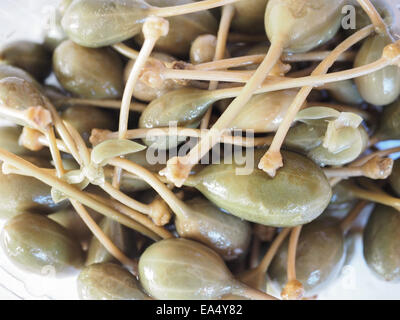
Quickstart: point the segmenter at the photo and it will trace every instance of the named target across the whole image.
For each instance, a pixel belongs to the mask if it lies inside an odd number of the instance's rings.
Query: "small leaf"
[[[340,112],[332,108],[324,107],[311,107],[303,110],[298,113],[295,119],[295,121],[299,121],[306,122],[306,120],[310,120],[329,119],[335,119],[339,117],[340,116]]]
[[[323,146],[325,148],[330,152],[334,154],[341,152],[349,148],[354,144],[356,140],[360,138],[358,128],[347,127],[337,128],[334,121],[329,123],[327,131],[324,139]]]
[[[87,179],[82,171],[83,170],[72,170],[68,172],[61,179],[65,181],[71,185],[72,185],[80,189],[80,190],[84,190],[89,184],[89,179]],[[68,198],[68,196],[63,193],[55,188],[51,188],[51,194],[52,198],[55,203],[58,203]]]
[[[82,170],[85,176],[90,182],[91,183],[95,185],[103,185],[105,182],[105,176],[103,167],[99,166],[96,165],[92,163],[91,165],[83,167],[83,169]]]
[[[363,119],[363,118],[358,115],[354,113],[348,112],[342,112],[339,117],[335,120],[335,125],[337,128],[348,127],[356,128],[362,123]]]
[[[67,196],[65,194],[54,188],[51,188],[51,195],[53,202],[57,204],[67,199]]]
[[[82,172],[82,170],[72,170],[68,172],[61,178],[65,181],[70,184],[78,184],[84,181],[85,177],[85,176]]]
[[[100,165],[105,165],[109,159],[116,157],[138,152],[143,150],[147,147],[132,141],[123,139],[115,139],[113,140],[107,140],[99,144],[93,148],[91,155],[91,159],[93,163]]]

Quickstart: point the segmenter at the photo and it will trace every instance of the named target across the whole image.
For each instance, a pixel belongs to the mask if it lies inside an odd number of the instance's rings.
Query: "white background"
[[[324,291],[319,295],[319,299],[400,299],[400,284],[391,284],[378,280],[370,271],[366,265],[362,255],[362,245],[360,231],[354,231],[349,238],[349,250],[348,259],[340,277]],[[62,279],[54,278],[52,274],[45,276],[38,276],[23,272],[12,265],[2,252],[0,252],[0,299],[77,299],[76,286],[76,273]],[[42,37],[42,30],[46,25],[48,18],[58,1],[54,0],[0,0],[0,44],[17,39],[30,39],[40,41]],[[367,213],[365,213],[360,220],[365,220]],[[0,221],[0,230],[4,221]],[[396,0],[385,0],[394,2]]]

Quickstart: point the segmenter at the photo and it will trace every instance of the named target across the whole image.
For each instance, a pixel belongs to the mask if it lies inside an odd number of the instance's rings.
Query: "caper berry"
[[[79,297],[83,300],[145,300],[150,299],[139,289],[139,284],[135,277],[130,272],[118,265],[111,263],[100,263],[98,264],[93,264],[84,268],[81,272],[77,280]]]
[[[78,268],[82,265],[83,259],[83,252],[79,244],[62,226],[45,216],[28,213],[23,213],[9,220],[4,227],[1,236],[1,242],[7,256],[16,264],[30,271],[40,274],[44,267],[50,266],[54,268],[57,273],[65,272],[68,268],[73,267]]]

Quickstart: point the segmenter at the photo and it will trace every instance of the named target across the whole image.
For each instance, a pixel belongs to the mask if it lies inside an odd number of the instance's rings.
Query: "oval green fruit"
[[[365,76],[359,77],[355,79],[359,91],[364,100],[375,105],[387,105],[392,103],[400,96],[400,69],[396,66],[389,66],[385,68],[374,72]],[[355,59],[354,66],[359,67],[369,64],[378,60],[381,58],[384,47],[392,41],[383,35],[375,35],[365,40]]]
[[[340,27],[341,19],[341,10],[345,0],[339,0],[334,1],[328,0],[269,0],[266,8],[265,17],[265,29],[270,40],[272,41],[277,40],[280,36],[284,36],[284,46],[288,52],[306,52],[328,41],[336,34]]]
[[[30,74],[34,76],[37,80],[42,81],[50,74],[51,70],[51,54],[43,45],[29,41],[17,41],[6,44],[0,51],[0,60],[11,65],[18,67],[26,71]]]
[[[148,14],[150,7],[147,3],[141,0],[133,0],[129,1],[123,0],[75,0],[68,8],[63,17],[62,22],[62,26],[68,37],[76,43],[83,46],[90,47],[101,47],[115,44],[128,39],[140,33],[144,21]]]
[[[232,164],[213,164],[206,167],[198,173],[187,180],[187,184],[196,188],[211,201],[219,207],[242,219],[265,225],[279,227],[287,227],[305,224],[317,218],[325,209],[328,205],[332,194],[331,188],[323,172],[314,162],[303,156],[292,152],[284,151],[283,156],[284,165],[273,179],[264,171],[254,168],[254,164],[257,164],[264,153],[264,150],[256,150],[254,158],[247,154],[248,169],[239,173],[237,169],[245,169],[244,165]]]
[[[108,48],[95,49],[82,47],[69,40],[60,44],[54,52],[53,59],[53,66],[54,72],[58,80],[64,89],[82,98],[105,99],[114,99],[122,96],[123,88],[123,67],[122,62],[117,53]]]
[[[228,269],[219,255],[209,248],[194,241],[176,238],[159,241],[147,248],[140,258],[139,263],[139,275],[140,281],[143,287],[149,295],[156,299],[167,300],[196,300],[215,299],[231,292],[231,288],[234,281]]]
[[[83,252],[78,242],[70,236],[66,229],[45,216],[28,213],[23,213],[9,220],[4,227],[1,237],[2,245],[8,257],[16,264],[30,271],[40,274],[45,267],[52,266],[57,274],[61,273],[67,270],[71,267],[79,268],[82,264],[83,260]]]
[[[390,207],[378,205],[372,213],[369,219],[363,234],[364,252],[365,259],[369,267],[380,279],[391,282],[400,282],[400,235],[399,231],[400,225],[400,213],[396,210]]]
[[[227,213],[223,212],[206,199],[200,198],[194,198],[185,202],[191,209],[186,215],[176,215],[175,224],[178,234],[182,237],[196,240],[206,245],[214,250],[223,257],[225,261],[236,259],[246,254],[250,243],[251,235],[251,227],[249,223]]]

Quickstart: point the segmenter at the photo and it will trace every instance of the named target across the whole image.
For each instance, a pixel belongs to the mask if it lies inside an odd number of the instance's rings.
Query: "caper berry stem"
[[[354,221],[356,220],[359,215],[363,210],[369,203],[368,201],[359,201],[355,206],[343,220],[341,221],[340,226],[343,232],[343,234],[346,234],[349,230]]]
[[[107,236],[88,213],[82,204],[75,200],[71,200],[71,203],[78,214],[88,227],[93,234],[105,248],[108,252],[124,265],[130,267],[132,273],[136,276],[138,275],[138,266],[137,261],[131,259],[126,256]]]
[[[384,157],[394,153],[400,152],[400,147],[393,147],[395,148],[391,148],[383,150],[376,151],[363,157],[359,159],[354,161],[351,165],[354,166],[360,166],[366,163],[375,157]]]
[[[84,222],[94,235],[105,248],[108,252],[116,258],[122,263],[130,267],[137,276],[138,270],[137,262],[130,259],[117,247],[113,243],[101,229],[89,214],[82,204],[77,201],[73,199],[69,199],[72,205],[78,214]],[[49,141],[49,145],[51,154],[55,163],[57,175],[60,179],[64,175],[65,171],[63,166],[59,149],[58,149],[53,127],[51,127],[47,133],[47,137]],[[72,136],[76,135],[77,133],[74,128],[66,123],[67,129],[71,132],[72,130]],[[79,149],[79,143],[78,146]]]
[[[90,154],[83,139],[76,129],[67,122],[63,120],[63,122],[70,134],[74,140],[78,150],[79,155],[82,160],[84,166],[88,166],[90,163]]]
[[[56,106],[59,106],[67,104],[68,105],[81,104],[87,106],[91,106],[105,108],[116,109],[120,110],[121,106],[121,100],[93,99],[88,99],[74,98],[64,97],[66,98],[59,99],[54,102]],[[141,112],[145,109],[147,105],[142,103],[136,102],[131,102],[129,108],[130,111]]]
[[[53,159],[57,174],[57,175],[60,179],[65,173],[61,157],[61,155],[57,147],[56,136],[55,138],[54,128],[52,127],[48,129],[46,133],[46,137],[49,142],[49,147],[51,155]]]
[[[141,71],[152,51],[156,42],[161,36],[165,36],[169,30],[169,23],[165,19],[154,17],[148,17],[145,22],[142,29],[145,37],[145,40],[139,54],[131,71],[124,91],[121,107],[119,125],[119,139],[124,139],[127,129],[129,115],[130,105],[133,93],[134,87],[139,77]]]
[[[128,160],[119,158],[116,158],[109,161],[109,164],[120,168],[141,178],[147,182],[161,197],[170,206],[174,213],[183,217],[187,217],[191,210],[185,203],[175,196],[175,194],[166,186],[152,173],[146,169]]]
[[[366,201],[371,201],[389,206],[390,206],[399,211],[400,211],[400,199],[388,195],[384,193],[373,191],[363,189],[357,186],[353,183],[346,183],[345,188],[349,190],[353,195],[361,199],[368,200]]]
[[[248,285],[253,288],[261,288],[265,280],[267,270],[271,263],[279,248],[283,242],[287,237],[291,231],[291,228],[284,228],[276,237],[270,246],[267,252],[260,263],[257,267],[253,269],[243,273],[242,275],[239,275],[239,279],[244,283]]]
[[[15,122],[21,125],[26,125],[32,128],[41,132],[45,132],[46,128],[52,121],[51,117],[47,110],[42,107],[31,107],[24,111],[20,110],[16,110],[3,105],[0,105],[0,113],[4,118],[9,119],[13,122]],[[36,120],[33,119],[35,116]]]
[[[203,0],[203,1],[192,3],[182,5],[167,7],[154,7],[150,8],[149,13],[150,15],[154,15],[160,17],[168,17],[187,14],[201,11],[219,7],[234,3],[241,0]]]
[[[281,293],[282,298],[286,300],[299,300],[303,298],[304,294],[304,289],[302,284],[297,280],[296,275],[296,255],[297,247],[302,227],[303,226],[298,226],[293,228],[292,228],[289,240],[288,250],[287,267],[287,276],[288,280],[286,284]]]
[[[199,64],[193,66],[194,69],[199,70],[211,70],[226,69],[231,68],[242,67],[261,63],[265,56],[263,53],[258,55],[253,55],[230,58]],[[282,54],[281,60],[285,62],[293,62],[316,61],[320,61],[326,58],[332,51],[312,51],[314,52],[300,53],[286,53]],[[349,62],[354,60],[355,52],[345,52],[336,60],[338,61]]]
[[[375,28],[376,32],[384,34],[392,38],[384,21],[375,7],[371,2],[370,0],[357,0],[360,5],[367,14],[369,17]]]
[[[163,216],[169,215],[168,210],[163,210],[167,208],[165,208],[159,205],[159,206],[146,205],[126,195],[117,188],[113,187],[110,183],[105,182],[99,186],[105,191],[105,192],[125,205],[141,213],[145,214],[149,216],[155,215],[159,216]],[[74,127],[65,122],[65,125],[69,131],[71,135],[75,140],[79,152],[83,161],[84,166],[89,166],[91,162],[90,157],[90,152],[82,138],[79,134]],[[49,139],[49,145],[57,147],[57,143],[54,136],[54,142],[53,145]],[[129,216],[135,220],[137,213],[136,215],[131,215]],[[166,211],[164,212],[154,212],[158,210],[159,211]],[[60,156],[60,163],[62,166],[61,158]],[[64,173],[64,170],[60,177],[61,177]]]
[[[262,83],[270,72],[282,53],[285,41],[284,37],[277,37],[272,43],[267,55],[254,74],[230,105],[213,126],[207,135],[199,141],[199,143],[184,157],[177,157],[170,159],[167,163],[167,167],[160,172],[160,174],[165,176],[178,187],[181,187],[188,176],[191,169],[212,147],[220,141],[221,134],[220,131],[226,129],[235,118],[245,104],[249,101],[256,90]]]
[[[115,199],[116,199],[127,206],[141,213],[148,215],[150,215],[151,211],[151,207],[148,205],[142,203],[126,195],[110,184],[106,182],[105,183],[101,185],[101,188],[108,194]]]
[[[312,75],[303,77],[280,80],[278,78],[272,79],[268,79],[259,89],[254,92],[256,94],[301,87],[306,86],[312,86],[316,87],[328,83],[352,79],[370,74],[393,64],[394,63],[386,58],[381,58],[374,62],[363,66],[343,71],[320,75]],[[220,94],[224,94],[223,98],[227,97],[231,98],[237,96],[237,95],[243,87],[237,87],[233,88],[216,90],[216,93]]]
[[[156,226],[146,217],[138,213],[137,216],[137,222],[131,219],[102,203],[100,203],[85,193],[55,176],[50,175],[45,171],[41,169],[29,162],[3,149],[0,149],[0,160],[15,167],[26,175],[31,176],[56,189],[65,194],[70,198],[75,199],[84,205],[116,221],[149,237],[154,240],[158,240],[165,237],[166,230]],[[66,148],[58,148],[66,152]]]
[[[156,43],[159,38],[168,34],[169,30],[169,22],[165,19],[154,16],[149,16],[145,21],[142,29],[145,39],[138,56],[130,73],[124,90],[120,113],[119,124],[119,139],[124,139],[127,131],[131,99],[132,99],[134,88],[139,78],[140,72],[145,64],[147,59],[150,55]],[[114,176],[112,181],[114,187],[119,187],[122,173],[119,168],[115,168]]]
[[[339,168],[332,168],[324,169],[325,175],[329,178],[335,177],[346,178],[363,176],[372,179],[384,179],[388,178],[392,171],[393,167],[393,159],[388,158],[384,158],[377,156],[375,156],[359,167],[354,167],[354,166]]]
[[[280,153],[280,150],[289,129],[298,112],[312,90],[313,86],[307,86],[302,88],[289,108],[282,122],[279,127],[277,132],[269,149],[260,161],[258,167],[268,173],[271,177],[275,176],[277,169],[283,166],[282,157]],[[371,26],[367,26],[354,34],[345,40],[335,48],[327,58],[322,61],[312,74],[319,76],[327,73],[329,69],[340,55],[352,46],[366,37],[371,34],[373,30]]]
[[[245,83],[254,75],[254,71],[216,71],[194,70],[182,70],[170,69],[166,68],[160,71],[160,75],[165,79],[195,80],[206,81],[213,81],[217,82],[219,81],[230,82],[234,82]],[[275,79],[275,77],[272,78]]]
[[[221,18],[218,32],[217,37],[217,41],[214,58],[213,60],[219,60],[223,58],[225,54],[227,41],[227,37],[229,32],[230,25],[235,13],[235,8],[231,5],[225,5],[222,9]],[[205,114],[201,122],[200,127],[202,129],[206,129],[208,127],[212,112],[212,104]],[[218,88],[218,81],[211,81],[209,85],[209,90],[214,90]]]
[[[65,126],[60,116],[53,105],[47,97],[43,96],[47,109],[50,111],[52,117],[53,123],[54,126],[61,138],[72,155],[76,161],[80,164],[82,163],[81,159],[74,140]]]
[[[302,227],[303,226],[299,226],[292,228],[289,241],[288,252],[288,257],[287,274],[288,282],[296,280],[296,270],[295,266],[297,246],[301,231]]]
[[[283,242],[292,230],[289,228],[284,228],[277,236],[274,240],[257,268],[258,272],[262,272],[264,274],[267,272],[268,268],[274,257],[277,251]]]
[[[123,169],[128,172],[140,177],[152,186],[168,204],[174,212],[174,213],[183,217],[187,217],[191,210],[189,206],[188,206],[176,196],[173,192],[154,176],[151,172],[140,166],[139,166],[128,160],[116,158],[108,162],[109,164]],[[127,215],[131,218],[141,223],[150,229],[149,223],[147,221],[139,212],[144,213],[150,216],[157,213],[153,211],[159,209],[164,209],[164,207],[157,206],[154,208],[150,205],[145,205],[127,196],[106,182],[100,186],[103,190],[114,198],[118,200],[128,208],[131,209]],[[168,234],[163,233],[164,237],[166,238],[170,237],[168,232],[164,229],[157,227],[158,231],[164,231]],[[61,141],[57,143],[59,149],[66,151],[65,146],[64,147]],[[46,139],[38,138],[43,145],[48,145],[49,143]],[[154,228],[155,224],[151,224]],[[167,211],[165,214],[169,214]]]
[[[209,130],[203,129],[204,130],[180,127],[172,129],[170,128],[148,128],[127,130],[126,139],[142,139],[152,137],[168,136],[189,137],[200,138]],[[247,139],[243,137],[227,135],[223,135],[221,138],[221,142],[223,143],[247,147],[253,147],[269,145],[272,140],[272,136],[262,137],[257,137],[253,139]],[[106,140],[118,138],[118,132],[111,132],[107,130],[97,129],[93,129],[91,134],[90,141],[94,146]]]
[[[393,148],[382,150],[377,151],[360,158],[352,162],[348,167],[352,167],[352,168],[356,167],[360,167],[366,164],[367,162],[376,157],[378,158],[381,157],[385,157],[391,154],[395,153],[400,152],[400,147],[396,147],[394,148]],[[332,187],[339,183],[344,178],[342,177],[335,177],[330,179],[330,183]]]
[[[130,59],[135,60],[136,60],[139,55],[139,51],[133,49],[126,45],[122,43],[120,43],[112,45],[112,48],[117,51],[117,52]]]

